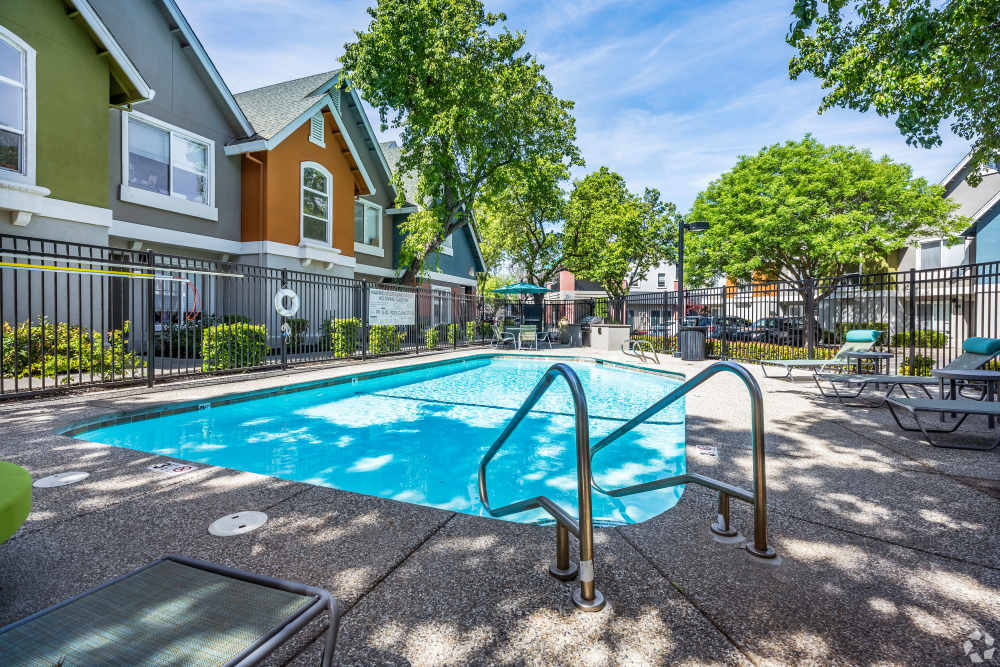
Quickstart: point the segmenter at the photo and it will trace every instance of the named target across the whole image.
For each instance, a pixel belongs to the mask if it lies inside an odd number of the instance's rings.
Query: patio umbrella
[[[554,290],[545,287],[528,283],[516,283],[507,285],[503,287],[492,290],[494,293],[505,294],[514,294],[521,295],[547,293]]]

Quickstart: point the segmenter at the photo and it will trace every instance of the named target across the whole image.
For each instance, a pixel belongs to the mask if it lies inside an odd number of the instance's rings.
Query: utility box
[[[630,337],[631,329],[631,325],[610,324],[603,323],[591,325],[590,346],[592,349],[604,351],[619,351],[626,340]]]
[[[702,361],[706,359],[706,347],[707,327],[681,327],[678,332],[678,348],[681,359],[689,361]]]

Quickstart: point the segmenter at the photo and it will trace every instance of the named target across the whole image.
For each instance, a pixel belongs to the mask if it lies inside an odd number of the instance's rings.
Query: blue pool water
[[[414,369],[390,375],[212,407],[205,409],[96,428],[77,434],[79,438],[188,460],[473,514],[486,514],[477,494],[477,464],[553,360],[536,358],[483,357]],[[528,496],[546,495],[576,515],[576,466],[571,396],[561,377],[521,424],[488,467],[487,482],[494,508]],[[684,402],[678,402],[595,456],[594,476],[604,488],[618,487],[684,472]],[[590,413],[590,435],[593,443],[680,383],[675,377],[584,361],[567,361],[583,382]],[[593,494],[594,519],[607,523],[634,523],[660,513],[678,502],[682,486],[620,499]],[[544,521],[548,515],[534,509],[508,518],[523,522]]]

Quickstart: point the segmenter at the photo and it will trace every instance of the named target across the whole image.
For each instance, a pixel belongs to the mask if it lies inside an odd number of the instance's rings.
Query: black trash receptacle
[[[701,361],[706,359],[706,347],[707,327],[681,327],[678,332],[678,347],[681,359],[691,361]]]

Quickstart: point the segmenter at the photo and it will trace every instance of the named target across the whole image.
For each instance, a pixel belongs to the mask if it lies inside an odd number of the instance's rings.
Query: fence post
[[[147,280],[146,300],[146,339],[147,361],[147,387],[153,387],[155,380],[155,366],[156,362],[154,336],[155,325],[154,321],[155,315],[155,278],[151,278]],[[150,270],[150,273],[155,273],[154,268],[154,255],[152,250],[146,250],[146,263]]]
[[[280,317],[280,325],[279,330],[281,334],[281,364],[283,370],[287,369],[287,345],[288,337],[285,330],[286,320],[286,316],[282,315]],[[287,288],[287,269],[281,269],[281,289]]]
[[[369,339],[369,328],[368,305],[369,294],[368,293],[368,282],[362,279],[360,289],[361,312],[362,318],[362,360],[367,358]]]
[[[721,343],[720,358],[724,360],[728,358],[728,328],[727,305],[727,286],[721,287],[722,301],[722,319],[723,323],[722,328]]]
[[[915,332],[916,328],[916,288],[915,269],[911,268],[909,272],[909,311],[908,315],[909,347],[909,366],[911,375],[915,374],[915,346],[916,336]]]
[[[815,294],[816,279],[810,277],[805,279],[806,290],[805,299],[805,316],[803,324],[807,339],[807,359],[813,359],[815,355],[815,340],[816,334],[813,313],[815,306],[814,298]]]

